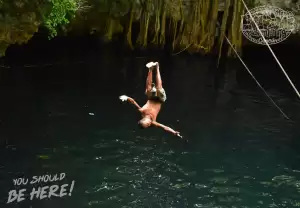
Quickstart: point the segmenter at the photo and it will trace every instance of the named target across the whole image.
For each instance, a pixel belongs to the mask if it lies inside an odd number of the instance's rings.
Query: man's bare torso
[[[159,65],[157,61],[156,63],[151,62],[146,65],[149,69],[146,81],[146,89],[145,94],[147,95],[148,99],[147,103],[144,106],[140,107],[134,99],[124,95],[119,97],[123,101],[127,101],[131,103],[136,106],[141,114],[142,118],[138,123],[142,128],[147,128],[151,126],[158,127],[163,129],[168,132],[172,133],[172,134],[182,138],[182,137],[178,131],[176,131],[169,127],[159,123],[156,120],[159,113],[160,112],[162,103],[164,103],[166,99],[166,95],[162,85],[162,82],[159,69]],[[152,70],[156,68],[156,82],[153,87],[152,76]],[[153,95],[155,92],[155,96]],[[154,89],[155,86],[155,91]]]
[[[159,102],[151,100],[148,100],[146,104],[140,109],[139,108],[140,113],[141,111],[142,117],[148,116],[146,115],[150,116],[153,121],[156,121],[157,116],[160,111],[161,107],[162,104]]]

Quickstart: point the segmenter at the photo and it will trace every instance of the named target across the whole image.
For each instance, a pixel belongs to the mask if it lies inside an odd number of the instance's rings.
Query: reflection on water
[[[31,77],[33,81],[24,84],[29,75],[23,79],[23,86],[3,86],[1,90],[4,100],[2,104],[2,121],[4,125],[1,135],[0,184],[0,203],[7,207],[123,207],[178,207],[213,208],[300,207],[300,168],[297,138],[298,133],[297,126],[299,103],[274,90],[269,93],[294,121],[286,121],[259,90],[245,87],[228,94],[226,99],[221,102],[222,93],[214,97],[213,90],[202,82],[205,78],[196,72],[185,74],[173,67],[174,71],[164,73],[166,89],[169,99],[159,116],[160,121],[179,130],[191,142],[187,144],[157,129],[139,130],[136,126],[138,115],[131,106],[119,102],[118,98],[119,94],[127,94],[136,98],[141,105],[143,100],[145,72],[141,72],[141,77],[133,77],[137,81],[125,86],[125,80],[114,80],[114,84],[107,81],[84,81],[77,83],[73,80],[48,81],[44,84]],[[18,177],[65,172],[69,181],[76,180],[72,196],[59,199],[27,201],[19,204],[5,205],[8,191],[13,188],[12,179]],[[183,86],[179,84],[183,76],[191,82]],[[145,64],[143,60],[140,67]]]

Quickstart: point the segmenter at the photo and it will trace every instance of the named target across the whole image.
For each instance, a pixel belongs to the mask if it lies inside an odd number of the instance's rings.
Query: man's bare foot
[[[153,63],[155,62],[150,62],[146,64],[146,67],[150,69],[148,70],[152,70],[154,65],[155,67],[157,64],[157,62]]]

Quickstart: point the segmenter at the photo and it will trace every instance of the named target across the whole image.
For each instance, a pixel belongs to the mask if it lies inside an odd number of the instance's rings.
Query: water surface
[[[111,54],[88,59],[40,67],[27,67],[20,63],[2,72],[0,92],[1,96],[1,118],[0,201],[2,207],[73,207],[139,207],[182,207],[229,208],[284,207],[291,208],[300,206],[300,179],[298,114],[300,107],[299,101],[276,85],[267,85],[268,81],[261,76],[261,81],[265,81],[270,95],[293,121],[286,120],[255,84],[251,78],[245,74],[240,75],[238,85],[231,91],[218,92],[211,83],[211,75],[208,71],[210,64],[209,59],[200,58],[174,57],[167,60],[160,60],[164,85],[168,98],[157,120],[179,131],[190,143],[186,143],[158,129],[141,130],[136,126],[139,116],[135,108],[118,100],[118,96],[124,94],[135,98],[141,106],[145,101],[144,90],[147,71],[144,66],[151,58],[110,58]],[[66,173],[66,182],[77,181],[71,196],[6,204],[9,190],[14,189],[12,179],[19,177],[31,177],[35,175],[62,173]],[[236,63],[237,70],[244,70],[240,64]],[[33,187],[27,184],[28,190]]]

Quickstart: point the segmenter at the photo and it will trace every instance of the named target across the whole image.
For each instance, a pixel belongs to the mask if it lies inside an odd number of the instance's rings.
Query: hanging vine
[[[152,41],[151,42],[152,44],[157,45],[159,44],[159,34],[161,26],[160,23],[160,18],[162,9],[163,1],[164,0],[154,0],[155,15],[154,19],[155,17],[154,30],[154,36]]]
[[[136,47],[147,48],[149,43],[155,46],[164,46],[166,43],[166,38],[169,38],[173,50],[208,53],[216,47],[220,58],[226,30],[228,33],[228,37],[238,52],[242,53],[242,35],[240,27],[241,19],[244,9],[243,3],[239,0],[216,0],[212,1],[204,0],[195,0],[191,1],[181,0],[33,0],[29,2],[28,0],[8,1],[0,1],[0,11],[4,11],[0,15],[0,52],[3,56],[7,47],[12,44],[19,43],[26,43],[42,25],[47,28],[49,32],[49,38],[55,37],[58,33],[68,29],[71,30],[75,28],[75,24],[81,24],[84,29],[88,30],[92,34],[96,34],[92,31],[97,30],[97,34],[104,36],[108,41],[112,40],[115,34],[125,32],[125,39],[129,47],[133,49]],[[139,32],[137,37],[136,44],[132,42],[134,22],[139,24]],[[216,30],[218,23],[218,17],[222,12],[223,16],[220,25],[220,33],[216,39]],[[255,0],[245,0],[250,9],[256,5]],[[229,56],[235,55],[230,48],[227,54]],[[225,2],[224,8],[220,11],[220,5]],[[63,27],[69,25],[71,27]]]

